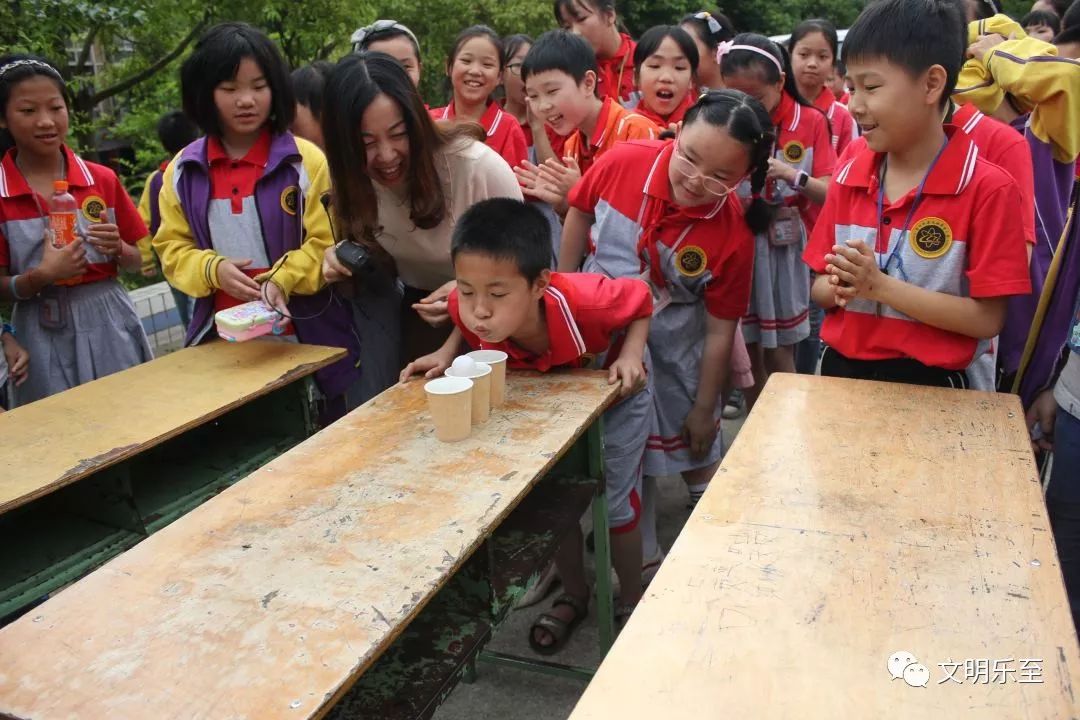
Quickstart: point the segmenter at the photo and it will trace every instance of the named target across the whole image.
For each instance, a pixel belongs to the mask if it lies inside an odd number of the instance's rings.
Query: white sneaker
[[[515,606],[517,609],[529,607],[538,603],[547,597],[556,583],[559,582],[556,570],[553,561],[547,567],[541,574],[540,578],[534,586],[522,596]]]

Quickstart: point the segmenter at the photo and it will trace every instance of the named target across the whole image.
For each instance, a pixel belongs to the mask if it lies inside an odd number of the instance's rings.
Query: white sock
[[[691,507],[695,507],[702,496],[709,486],[708,482],[692,485],[687,485],[690,500],[689,503]]]

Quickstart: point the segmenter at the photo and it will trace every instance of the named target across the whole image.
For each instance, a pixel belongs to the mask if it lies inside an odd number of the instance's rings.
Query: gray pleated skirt
[[[139,317],[126,291],[116,280],[105,280],[71,287],[51,286],[34,299],[17,302],[12,316],[18,340],[30,355],[28,379],[19,387],[11,388],[14,406],[18,407],[150,360],[153,356]]]

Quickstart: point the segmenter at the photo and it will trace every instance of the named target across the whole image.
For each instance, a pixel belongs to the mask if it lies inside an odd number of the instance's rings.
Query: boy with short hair
[[[963,58],[963,17],[951,0],[881,0],[865,9],[846,37],[843,54],[853,92],[849,107],[868,144],[837,170],[825,205],[802,258],[819,274],[812,287],[813,299],[828,310],[821,337],[829,345],[822,360],[822,374],[949,387],[968,387],[965,370],[1003,326],[1007,296],[1030,293],[1019,187],[1006,172],[979,157],[978,148],[963,130],[941,122]]]
[[[621,400],[604,413],[604,471],[611,529],[612,560],[622,591],[616,610],[616,619],[626,619],[642,596],[642,540],[638,526],[643,462],[654,411],[645,363],[652,298],[648,285],[638,278],[613,279],[586,273],[562,274],[549,270],[548,222],[534,206],[510,199],[491,199],[476,204],[461,217],[454,230],[451,250],[458,284],[447,302],[456,328],[441,350],[412,362],[402,373],[402,382],[417,372],[434,378],[451,365],[464,340],[470,347],[501,350],[509,354],[508,367],[544,371],[559,367],[601,367],[609,370],[609,383],[622,382]],[[552,654],[561,648],[575,626],[587,615],[589,592],[584,572],[582,534],[577,528],[563,541],[555,561],[565,592],[554,600],[551,611],[540,616],[530,630],[530,645],[541,654]]]
[[[625,109],[610,98],[600,99],[596,94],[598,72],[595,53],[586,40],[564,30],[552,30],[541,35],[524,58],[521,71],[530,110],[558,134],[566,138],[562,153],[564,159],[551,158],[539,167],[526,162],[516,172],[526,192],[554,206],[563,215],[567,212],[567,193],[598,157],[619,142],[640,139],[656,139],[662,131],[650,119]]]

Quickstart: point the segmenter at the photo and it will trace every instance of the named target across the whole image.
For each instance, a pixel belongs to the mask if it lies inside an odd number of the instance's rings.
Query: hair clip
[[[56,69],[47,63],[34,59],[20,59],[8,63],[0,67],[0,78],[12,70],[22,67],[31,67],[44,70],[62,81],[62,77]]]
[[[697,12],[693,17],[696,19],[706,21],[709,32],[713,34],[717,34],[721,32],[722,28],[721,24],[707,11]]]
[[[397,30],[406,34],[412,41],[419,54],[419,42],[415,35],[409,28],[395,20],[387,19],[380,19],[369,25],[357,29],[349,39],[355,53],[362,50],[362,46],[365,41],[370,41],[373,36],[381,34],[391,30]]]
[[[734,46],[734,42],[731,40],[718,43],[716,54],[716,60],[718,64],[722,62],[723,58],[729,53]]]

